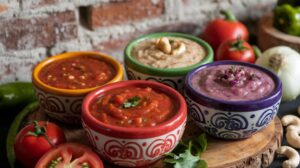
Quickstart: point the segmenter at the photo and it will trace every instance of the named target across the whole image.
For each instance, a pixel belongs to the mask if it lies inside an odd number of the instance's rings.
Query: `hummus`
[[[275,88],[275,84],[271,77],[265,73],[261,71],[254,68],[244,66],[232,65],[219,65],[217,66],[209,67],[201,70],[196,73],[192,76],[192,87],[199,92],[209,97],[229,101],[244,101],[255,100],[260,99],[269,95]]]
[[[201,61],[206,55],[206,51],[202,46],[195,42],[191,40],[182,38],[172,37],[165,37],[158,39],[147,39],[140,42],[133,47],[131,55],[137,60],[143,64],[153,67],[158,68],[177,68],[186,67],[197,63]]]

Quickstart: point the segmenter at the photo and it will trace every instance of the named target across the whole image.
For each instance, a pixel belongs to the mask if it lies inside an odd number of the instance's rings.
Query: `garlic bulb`
[[[296,51],[286,46],[278,46],[269,49],[264,52],[263,53],[256,61],[256,64],[264,67],[272,71],[276,74],[278,75],[282,82],[283,92],[282,100],[285,101],[289,101],[295,99],[300,93],[300,54]]]

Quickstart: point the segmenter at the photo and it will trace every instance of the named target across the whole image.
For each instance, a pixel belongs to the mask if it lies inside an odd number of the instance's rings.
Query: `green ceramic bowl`
[[[142,36],[130,42],[125,49],[124,56],[126,73],[129,80],[147,80],[160,82],[170,86],[177,90],[182,91],[185,75],[192,70],[199,66],[213,61],[213,51],[210,45],[204,41],[194,36],[189,35],[180,33],[175,33],[164,32],[160,33],[155,33]],[[163,37],[176,37],[188,39],[193,41],[197,43],[203,47],[206,51],[206,56],[199,62],[192,65],[186,67],[176,68],[157,68],[146,65],[141,63],[132,56],[131,55],[132,48],[137,44],[142,41],[146,39],[156,38],[160,38]]]

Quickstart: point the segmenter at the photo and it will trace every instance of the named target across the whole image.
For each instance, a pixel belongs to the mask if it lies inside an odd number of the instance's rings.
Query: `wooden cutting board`
[[[253,168],[268,167],[273,161],[276,149],[281,145],[281,140],[283,132],[281,122],[277,116],[270,124],[269,126],[247,139],[241,140],[224,140],[215,138],[208,136],[208,146],[206,151],[202,154],[201,158],[207,162],[209,168]],[[64,128],[66,136],[68,141],[73,142],[77,142],[89,145],[89,143],[86,138],[83,130],[80,126],[76,127],[72,126],[67,126],[61,123],[57,122],[60,126]],[[187,124],[186,130],[182,138],[187,138],[193,136],[201,134],[201,130],[190,120]],[[37,111],[32,113],[27,117],[25,122],[27,122],[35,119],[40,120],[49,120],[49,118],[42,112]],[[162,160],[158,161],[158,162],[151,166],[151,168],[161,168],[165,166]],[[118,166],[110,165],[112,164],[105,163],[105,167],[110,168],[118,168]]]

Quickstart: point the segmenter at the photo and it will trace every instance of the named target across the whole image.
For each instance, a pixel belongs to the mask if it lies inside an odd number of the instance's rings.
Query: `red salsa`
[[[98,100],[91,104],[90,110],[92,115],[96,118],[102,122],[109,124],[114,125],[125,127],[144,127],[155,126],[169,119],[176,114],[176,108],[171,98],[167,95],[163,93],[156,91],[149,87],[144,88],[136,87],[127,87],[113,90],[100,97]]]
[[[41,69],[39,75],[39,79],[43,82],[49,85],[57,88],[68,89],[81,89],[90,88],[102,85],[110,81],[114,77],[116,73],[114,67],[110,64],[106,62],[96,58],[86,56],[82,57],[69,58],[53,62]]]

